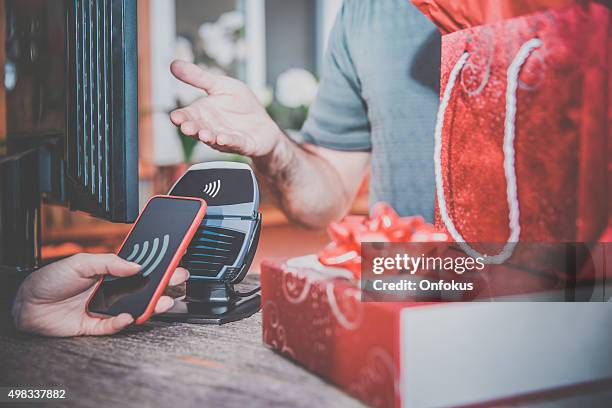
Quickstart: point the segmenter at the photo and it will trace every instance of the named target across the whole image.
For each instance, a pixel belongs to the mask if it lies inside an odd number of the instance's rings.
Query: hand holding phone
[[[141,270],[137,275],[121,278],[108,276],[100,280],[88,303],[87,309],[90,314],[117,315],[127,312],[135,318],[135,324],[142,324],[151,316],[157,301],[162,294],[170,278],[202,220],[206,209],[206,203],[203,199],[169,196],[155,196],[149,200],[118,252],[118,256],[141,266]]]

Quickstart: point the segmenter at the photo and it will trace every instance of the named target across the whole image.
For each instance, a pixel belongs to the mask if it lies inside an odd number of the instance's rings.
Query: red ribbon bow
[[[360,279],[361,269],[361,242],[445,242],[449,239],[446,234],[435,229],[434,225],[426,223],[422,216],[399,217],[392,207],[385,203],[377,203],[372,209],[370,217],[364,216],[347,216],[339,222],[330,224],[327,230],[332,240],[318,255],[319,262],[327,266],[343,267],[350,270],[356,278]]]

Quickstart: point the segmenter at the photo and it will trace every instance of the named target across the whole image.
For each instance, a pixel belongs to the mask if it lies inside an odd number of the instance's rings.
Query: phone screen
[[[91,299],[88,308],[91,312],[109,315],[116,315],[127,312],[136,318],[143,315],[171,262],[184,240],[191,240],[187,235],[202,205],[202,201],[165,197],[155,197],[149,201],[120,250],[118,256],[141,265],[141,271],[135,276],[118,278],[106,276]]]

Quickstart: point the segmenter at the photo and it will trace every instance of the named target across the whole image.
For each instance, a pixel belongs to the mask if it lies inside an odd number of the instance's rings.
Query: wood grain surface
[[[261,312],[247,319],[221,326],[168,323],[151,321],[140,327],[133,327],[117,335],[105,337],[45,338],[4,331],[0,336],[0,386],[42,386],[66,388],[68,398],[60,403],[35,404],[36,406],[95,407],[250,407],[267,406],[302,407],[358,407],[362,405],[356,400],[264,346],[261,339]]]
[[[152,322],[111,337],[86,337],[62,339],[51,339],[9,334],[0,337],[1,383],[8,385],[61,387],[67,390],[68,399],[60,404],[67,407],[233,407],[278,406],[308,407],[317,406],[352,407],[361,406],[358,402],[296,365],[263,346],[261,339],[261,313],[246,320],[221,326],[215,326]]]
[[[104,337],[48,338],[25,335],[0,326],[0,386],[43,387],[66,388],[67,399],[59,402],[13,404],[18,407],[140,407],[188,408],[193,407],[362,407],[361,403],[292,362],[282,357],[264,346],[261,339],[261,312],[247,319],[223,325],[197,325],[151,321],[142,326],[131,328],[117,335]],[[568,390],[551,395],[544,395],[520,398],[495,404],[486,403],[478,406],[512,406],[546,408],[571,407],[612,407],[612,389],[607,385],[583,390]],[[249,275],[240,290],[250,290],[257,282],[257,275]],[[9,405],[0,403],[1,408]]]

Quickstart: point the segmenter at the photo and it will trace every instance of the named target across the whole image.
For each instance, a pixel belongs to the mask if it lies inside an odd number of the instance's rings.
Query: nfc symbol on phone
[[[203,192],[207,195],[213,198],[215,198],[218,194],[220,190],[221,186],[221,182],[220,180],[216,180],[216,181],[208,183],[204,188]]]
[[[167,251],[169,242],[169,234],[165,234],[163,237],[163,242],[159,250],[159,238],[155,238],[150,251],[148,251],[149,247],[149,241],[145,241],[142,245],[142,250],[139,243],[135,244],[131,253],[126,259],[127,261],[131,261],[141,265],[141,275],[144,277],[148,276],[159,264],[162,260]]]

